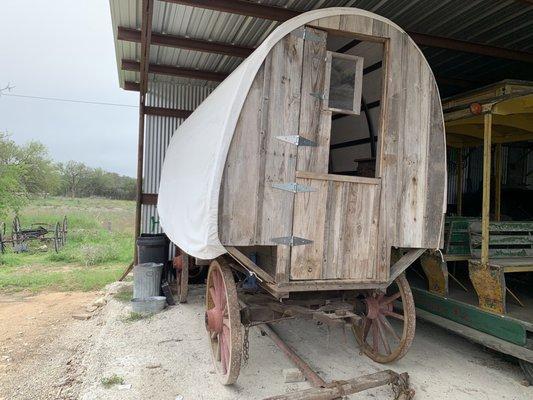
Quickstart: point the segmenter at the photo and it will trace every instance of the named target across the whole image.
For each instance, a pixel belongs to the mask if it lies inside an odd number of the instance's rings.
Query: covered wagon
[[[185,253],[196,258],[212,260],[207,280],[206,321],[216,366],[224,383],[234,383],[239,372],[242,347],[242,327],[302,315],[324,322],[350,324],[365,353],[378,362],[389,362],[405,355],[414,335],[415,317],[412,295],[403,271],[427,249],[439,249],[446,202],[446,160],[444,126],[439,93],[432,72],[419,48],[403,30],[390,21],[372,13],[352,8],[332,8],[307,12],[280,25],[187,119],[173,135],[164,163],[158,201],[159,219],[168,237]]]

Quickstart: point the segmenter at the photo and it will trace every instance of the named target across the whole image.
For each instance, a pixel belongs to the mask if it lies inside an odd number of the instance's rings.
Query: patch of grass
[[[123,318],[123,322],[134,322],[145,319],[149,318],[153,315],[151,314],[145,314],[134,312],[130,312],[128,315]]]
[[[122,289],[112,296],[116,299],[123,302],[128,302],[132,299],[133,295],[133,290],[130,288],[126,288]]]
[[[50,290],[81,290],[86,291],[99,289],[119,278],[122,272],[131,261],[134,243],[133,238],[133,227],[135,203],[131,201],[125,201],[94,198],[74,199],[58,197],[34,198],[19,214],[22,227],[26,228],[35,223],[49,224],[55,226],[56,221],[62,223],[65,214],[68,219],[67,244],[56,254],[51,243],[34,241],[29,243],[28,252],[16,254],[9,245],[6,254],[0,254],[0,291],[29,290],[33,291]],[[7,220],[7,235],[11,236],[11,220]]]
[[[113,374],[112,376],[103,378],[101,380],[101,384],[107,389],[115,385],[120,385],[124,384],[124,380],[123,377]]]

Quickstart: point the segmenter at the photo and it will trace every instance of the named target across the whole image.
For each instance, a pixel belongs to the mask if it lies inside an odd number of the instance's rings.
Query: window
[[[363,69],[364,58],[360,57],[341,53],[327,52],[326,75],[326,90],[325,97],[327,100],[327,108],[334,113],[360,115]]]

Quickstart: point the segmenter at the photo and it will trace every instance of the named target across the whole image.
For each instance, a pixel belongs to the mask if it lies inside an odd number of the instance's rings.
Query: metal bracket
[[[301,28],[294,31],[293,32],[294,35],[304,40],[310,41],[318,43],[326,43],[326,38],[325,36],[321,36],[314,33],[304,27]]]
[[[311,187],[299,184],[295,182],[289,182],[287,183],[274,183],[273,182],[272,187],[277,189],[291,192],[295,193],[304,192],[312,192],[316,191],[316,189]]]
[[[288,237],[284,237],[272,238],[271,241],[276,244],[283,245],[296,246],[310,244],[314,241],[307,239],[294,236],[286,236]]]
[[[297,146],[303,146],[316,147],[317,143],[311,140],[305,138],[299,135],[288,135],[284,136],[277,136],[276,139],[286,142],[290,143]]]

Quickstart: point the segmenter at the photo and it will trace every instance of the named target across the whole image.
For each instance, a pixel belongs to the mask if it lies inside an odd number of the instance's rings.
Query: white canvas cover
[[[189,254],[200,259],[212,259],[227,252],[219,241],[218,226],[219,193],[226,159],[237,122],[246,97],[255,77],[263,62],[275,44],[292,31],[314,20],[337,15],[360,15],[388,23],[403,33],[403,30],[387,19],[370,12],[354,8],[339,7],[316,10],[304,13],[280,25],[264,41],[229,77],[225,79],[175,132],[168,147],[162,171],[158,199],[158,211],[162,228],[172,242]]]

